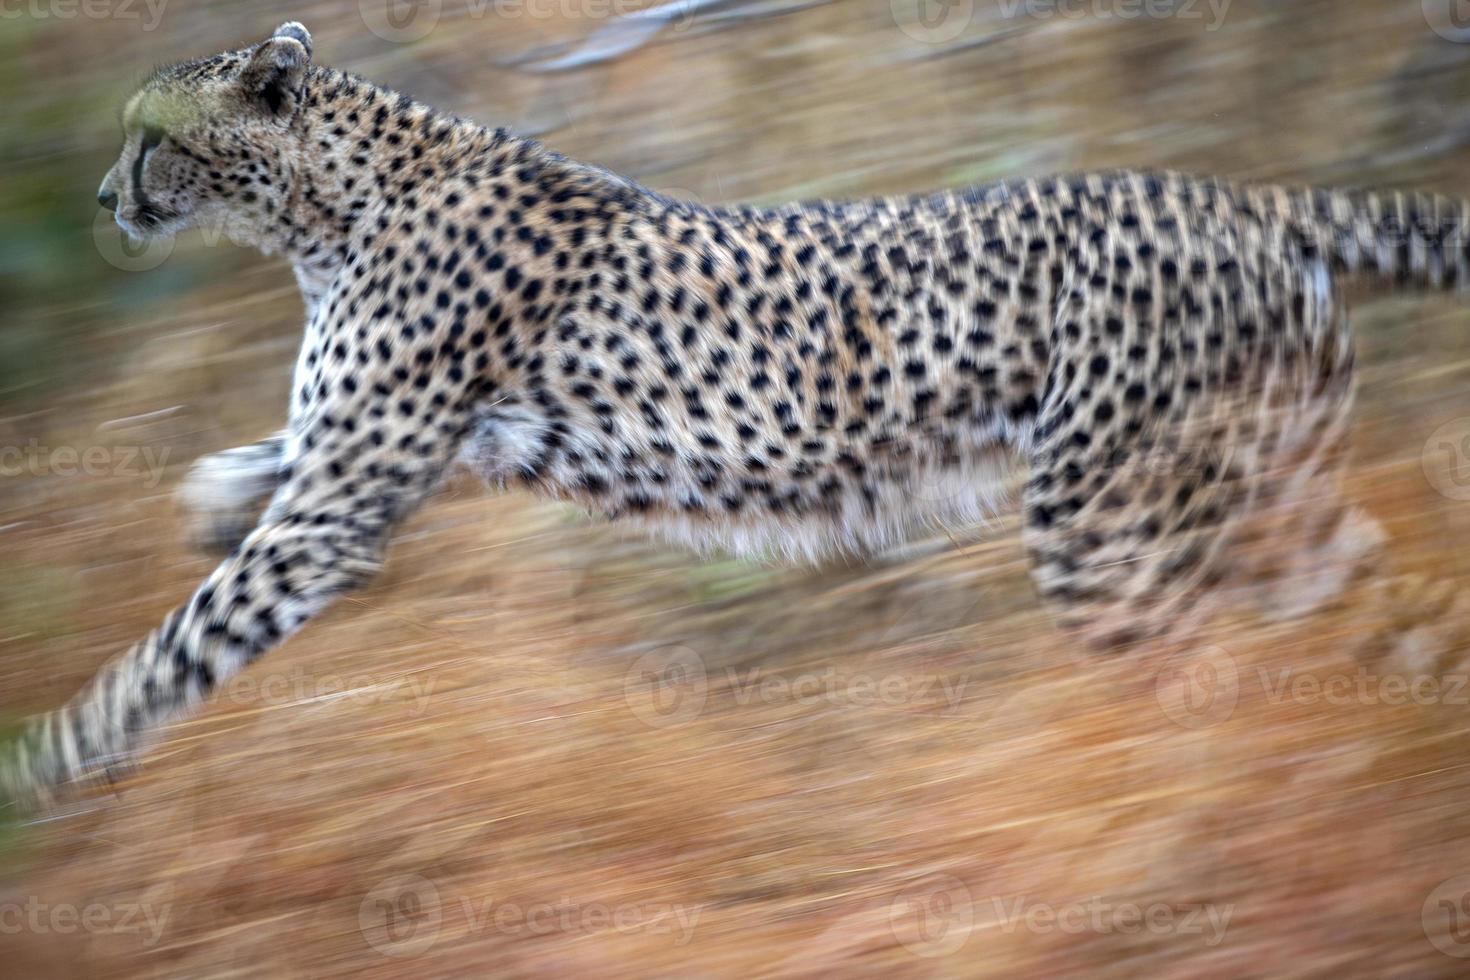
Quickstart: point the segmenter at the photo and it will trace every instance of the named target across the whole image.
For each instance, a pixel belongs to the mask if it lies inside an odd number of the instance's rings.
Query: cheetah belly
[[[872,553],[922,534],[987,522],[1004,508],[1008,479],[1015,470],[1009,451],[977,434],[970,443],[950,444],[943,458],[922,446],[900,458],[873,461],[862,480],[844,478],[821,505],[797,510],[772,508],[749,494],[738,510],[720,504],[718,493],[707,491],[696,472],[675,462],[666,468],[662,480],[638,483],[639,508],[627,507],[627,485],[609,477],[603,489],[589,489],[577,471],[558,459],[542,470],[549,422],[533,410],[517,407],[488,411],[477,425],[459,460],[495,487],[521,486],[569,501],[614,520],[636,525],[670,542],[705,553],[720,552],[746,558],[815,561],[830,555]],[[562,446],[590,459],[616,457],[615,447],[605,445],[597,432],[572,430]],[[731,483],[771,474],[725,473]],[[805,491],[821,481],[820,473],[801,486]],[[789,492],[796,484],[777,484],[778,493]],[[693,498],[707,505],[696,509],[687,505]]]
[[[813,562],[836,555],[865,556],[942,529],[947,531],[987,522],[1005,507],[1007,476],[1012,470],[1008,456],[998,452],[956,463],[916,466],[909,470],[871,479],[866,486],[872,501],[856,486],[847,489],[827,510],[796,515],[769,512],[732,515],[692,515],[675,511],[653,514],[625,515],[667,541],[703,552],[720,552],[750,559]]]

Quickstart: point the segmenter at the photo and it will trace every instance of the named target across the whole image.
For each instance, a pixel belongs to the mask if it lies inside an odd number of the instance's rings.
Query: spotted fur
[[[62,709],[33,722],[8,772],[13,794],[29,794],[127,758],[162,719],[211,692],[377,569],[392,530],[459,460],[495,483],[566,500],[700,546],[801,558],[880,548],[923,526],[975,520],[997,511],[1008,461],[1025,461],[1025,536],[1040,591],[1094,643],[1123,643],[1184,620],[1223,581],[1263,555],[1284,527],[1323,542],[1337,535],[1344,510],[1333,494],[1344,442],[1353,350],[1338,285],[1352,273],[1388,286],[1455,287],[1467,278],[1466,202],[1435,196],[1291,190],[1160,173],[1113,172],[1033,179],[920,196],[773,208],[710,208],[665,198],[627,180],[311,62],[311,37],[293,22],[259,45],[158,71],[125,108],[126,144],[100,195],[126,230],[148,235],[221,219],[233,237],[293,263],[308,313],[284,435],[201,465],[186,486],[213,533],[243,537],[191,598]],[[270,499],[258,519],[245,503],[263,492]]]

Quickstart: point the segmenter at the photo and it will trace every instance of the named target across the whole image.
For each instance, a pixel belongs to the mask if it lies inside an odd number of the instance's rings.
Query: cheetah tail
[[[1400,289],[1419,290],[1451,290],[1470,287],[1470,200],[1422,192],[1251,189],[1246,196],[1256,214],[1276,214],[1285,219],[1277,225],[1291,240],[1287,244],[1308,258],[1325,258],[1335,271]]]

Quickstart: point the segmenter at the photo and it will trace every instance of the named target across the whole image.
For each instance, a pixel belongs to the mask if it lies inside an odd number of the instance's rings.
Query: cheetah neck
[[[327,68],[314,68],[307,82],[307,97],[293,125],[298,149],[285,163],[283,178],[288,189],[280,209],[270,216],[254,245],[267,254],[280,254],[291,262],[308,309],[314,307],[355,252],[366,247],[386,229],[394,211],[415,208],[423,191],[446,177],[479,171],[487,173],[549,155],[539,144],[453,116],[346,73]]]

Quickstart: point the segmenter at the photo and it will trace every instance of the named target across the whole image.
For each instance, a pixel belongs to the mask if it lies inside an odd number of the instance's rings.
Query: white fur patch
[[[479,419],[472,434],[465,440],[456,461],[475,472],[489,484],[502,488],[534,461],[550,430],[550,424],[541,413],[519,406],[500,406],[487,409]],[[567,447],[590,452],[590,443],[580,446],[575,439]]]
[[[187,509],[202,514],[229,514],[245,509],[275,489],[281,458],[279,451],[269,448],[277,443],[269,442],[230,450],[203,457],[192,466],[176,493]]]
[[[764,514],[747,518],[693,515],[681,513],[652,513],[629,516],[623,519],[663,539],[701,553],[722,552],[749,559],[814,563],[837,554],[860,555],[876,553],[935,530],[955,530],[988,522],[1005,508],[1007,476],[1014,470],[1005,454],[997,452],[958,467],[916,466],[908,480],[876,483],[876,500],[870,515],[864,502],[849,499],[841,510],[844,517],[808,516],[795,518],[778,514]]]

